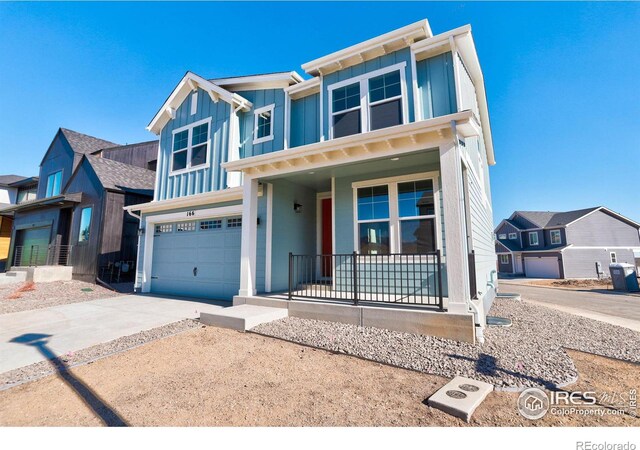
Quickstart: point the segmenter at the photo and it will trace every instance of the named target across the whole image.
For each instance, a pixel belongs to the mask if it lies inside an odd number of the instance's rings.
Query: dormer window
[[[61,191],[62,171],[57,171],[57,172],[50,174],[47,179],[46,197],[50,197],[60,195]]]
[[[401,63],[332,84],[328,86],[330,113],[330,137],[334,139],[368,131],[372,131],[405,123],[406,117],[405,71],[406,63]]]
[[[264,107],[259,108],[254,111],[254,137],[253,144],[257,144],[269,141],[273,139],[273,115],[275,104],[271,104]]]
[[[538,234],[537,232],[531,232],[528,234],[529,240],[529,245],[531,246],[535,246],[539,245]]]
[[[515,233],[509,233],[509,240],[516,240],[517,238],[517,234]]]
[[[561,235],[560,230],[551,230],[550,233],[550,240],[552,245],[556,245],[561,244]]]
[[[172,150],[171,173],[185,171],[205,165],[207,163],[210,138],[210,119],[203,120],[178,129],[173,131],[173,143]]]

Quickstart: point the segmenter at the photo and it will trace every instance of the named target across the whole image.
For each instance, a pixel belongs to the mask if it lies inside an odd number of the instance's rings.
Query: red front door
[[[331,255],[333,247],[332,236],[332,202],[331,198],[321,199],[322,230],[321,235],[321,253],[324,255]],[[322,277],[330,277],[332,273],[331,257],[324,257],[322,265]]]

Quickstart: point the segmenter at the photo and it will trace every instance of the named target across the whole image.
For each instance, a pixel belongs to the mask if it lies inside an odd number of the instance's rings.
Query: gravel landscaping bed
[[[72,280],[43,283],[18,283],[7,285],[0,285],[0,314],[4,314],[37,309],[104,298],[114,297],[122,294],[94,284]]]
[[[133,348],[152,341],[174,335],[191,329],[203,326],[200,322],[192,319],[186,319],[130,335],[60,356],[59,358],[68,368],[92,362],[98,359]],[[28,381],[32,381],[52,374],[57,371],[52,361],[46,360],[0,374],[0,391]]]
[[[256,327],[252,331],[266,335],[427,373],[449,377],[462,375],[492,383],[497,389],[518,390],[530,386],[559,387],[575,381],[578,375],[572,360],[562,348],[566,347],[633,362],[640,362],[640,333],[601,322],[510,299],[496,299],[490,313],[495,316],[511,318],[514,326],[506,328],[490,327],[485,328],[485,343],[473,345],[429,336],[397,332],[381,329],[290,317]]]

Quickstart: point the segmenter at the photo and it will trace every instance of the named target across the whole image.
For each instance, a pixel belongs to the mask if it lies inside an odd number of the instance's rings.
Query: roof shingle
[[[74,152],[82,154],[89,154],[105,148],[115,147],[119,145],[115,143],[94,137],[71,130],[63,128],[60,128],[60,130],[69,143]]]
[[[153,195],[155,183],[156,172],[135,166],[108,159],[86,154],[85,157],[93,169],[103,187],[106,189],[116,190],[126,192],[134,192],[146,195]]]

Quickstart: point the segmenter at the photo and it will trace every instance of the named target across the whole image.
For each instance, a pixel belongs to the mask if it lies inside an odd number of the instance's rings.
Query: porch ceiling
[[[421,152],[413,153],[402,156],[391,158],[387,157],[369,161],[329,167],[316,170],[291,173],[284,175],[275,175],[267,177],[259,177],[263,181],[269,181],[279,179],[285,179],[296,184],[310,188],[320,192],[331,190],[331,177],[356,177],[360,175],[372,175],[375,179],[375,174],[379,173],[381,177],[390,170],[398,170],[421,167],[421,166],[437,164],[439,160],[439,152],[435,149],[429,149]]]
[[[329,167],[334,167],[373,160],[397,157],[437,147],[454,139],[452,127],[455,125],[457,133],[463,137],[475,136],[479,135],[479,126],[474,114],[469,110],[444,116],[336,139],[224,163],[221,165],[228,171],[242,171],[247,176],[261,179],[270,176],[301,172],[307,172]]]

